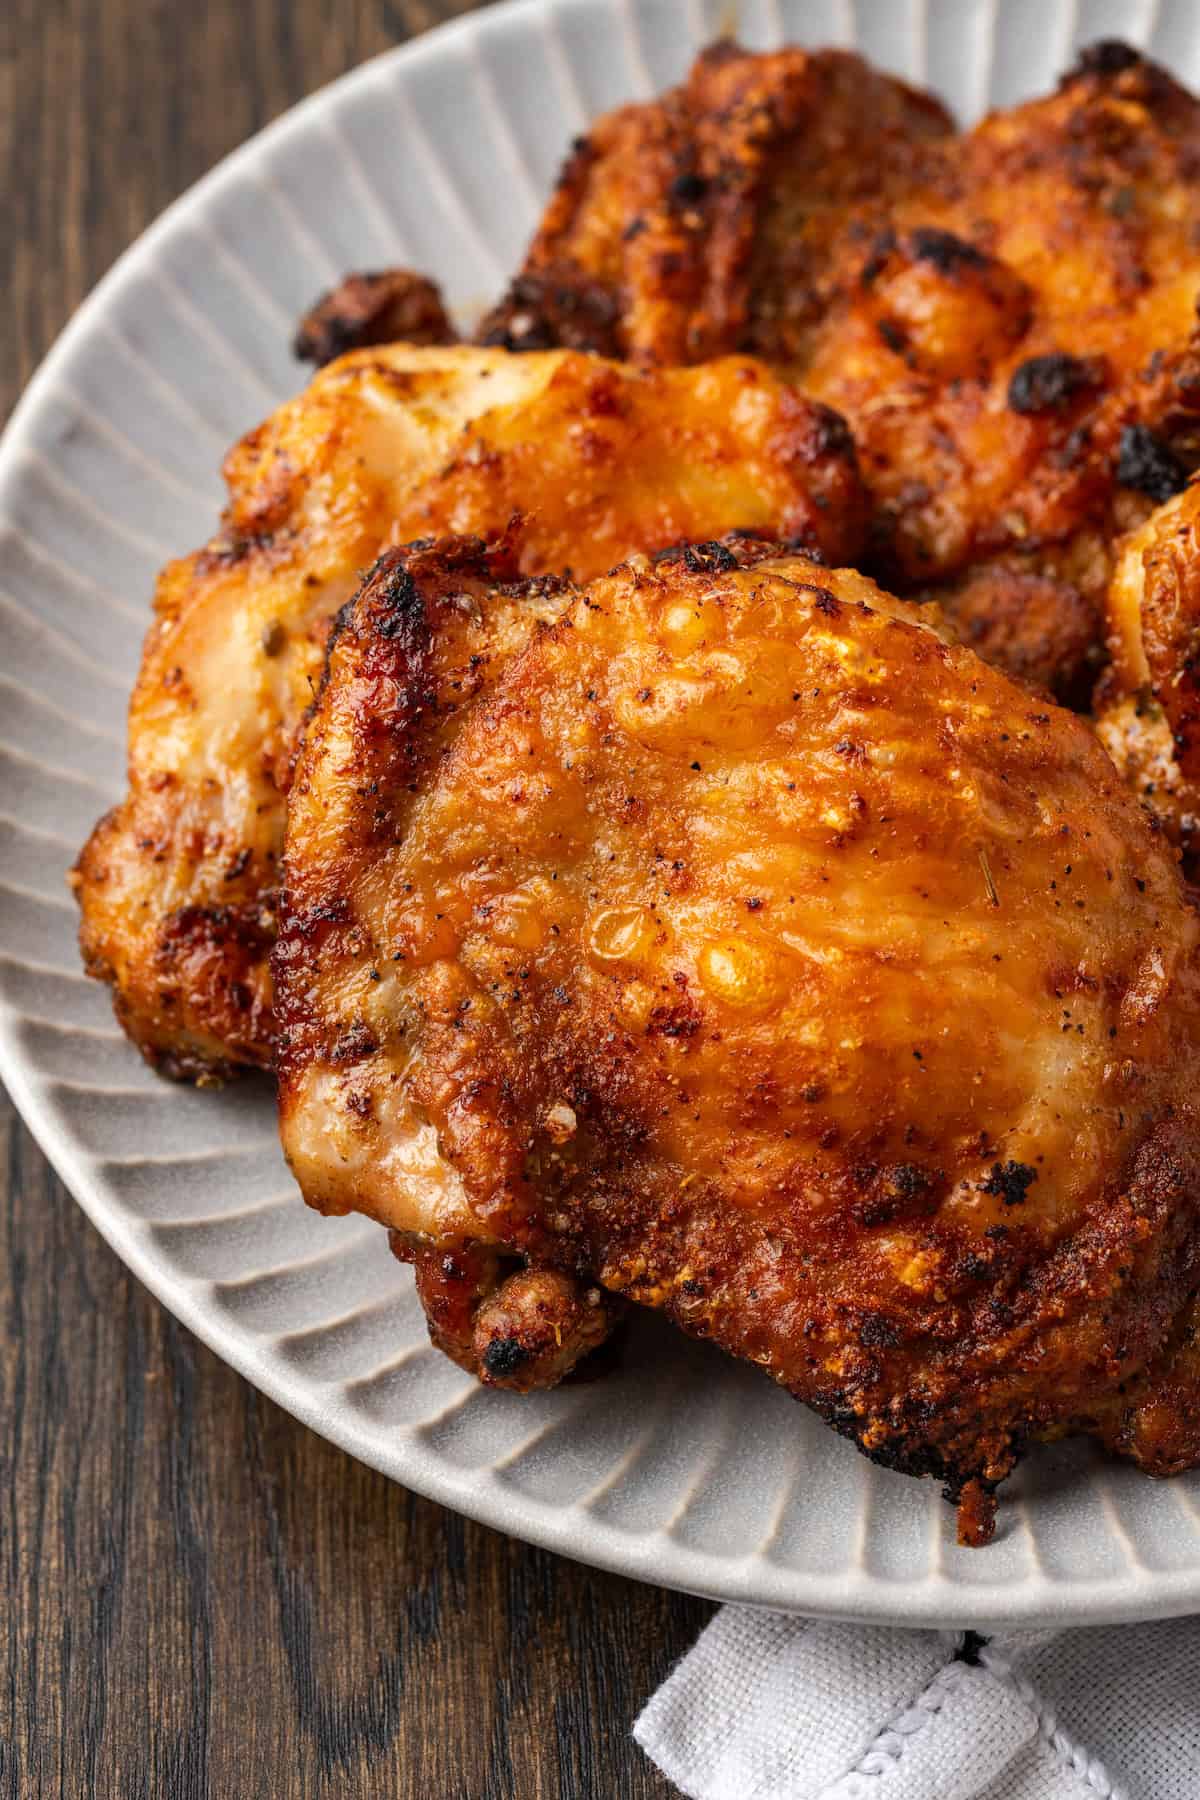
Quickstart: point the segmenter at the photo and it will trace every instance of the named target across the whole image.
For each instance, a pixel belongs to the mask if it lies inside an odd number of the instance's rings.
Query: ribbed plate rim
[[[772,1564],[756,1551],[735,1562],[688,1547],[660,1531],[634,1536],[574,1508],[536,1501],[498,1482],[491,1471],[456,1471],[419,1442],[412,1428],[371,1427],[339,1400],[337,1387],[289,1368],[248,1330],[226,1317],[204,1292],[207,1283],[174,1270],[136,1221],[110,1199],[85,1147],[52,1112],[31,1056],[19,1040],[19,1014],[0,1000],[0,1075],[39,1147],[101,1235],[151,1293],[203,1343],[293,1416],[372,1468],[469,1518],[559,1554],[615,1573],[712,1598],[835,1618],[932,1627],[1101,1624],[1176,1616],[1200,1609],[1200,1532],[1195,1567],[1185,1571],[1129,1567],[1105,1586],[1078,1579],[1057,1582],[1036,1571],[1020,1584],[973,1582],[969,1592],[938,1574],[909,1582],[885,1580],[857,1567],[832,1579]],[[84,345],[112,303],[178,230],[202,215],[209,197],[295,135],[378,72],[402,63],[411,68],[487,31],[572,10],[595,9],[595,0],[502,0],[500,5],[447,22],[412,42],[383,51],[306,98],[227,155],[169,206],[112,265],[58,336],[15,407],[0,443],[0,495],[18,478],[17,463],[33,442],[35,422],[73,353]]]

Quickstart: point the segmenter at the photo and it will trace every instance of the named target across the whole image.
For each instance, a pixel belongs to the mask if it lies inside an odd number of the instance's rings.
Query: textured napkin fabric
[[[634,1729],[642,1749],[691,1800],[1200,1800],[1200,1619],[974,1640],[955,1634],[825,1623],[726,1606],[646,1706]]]

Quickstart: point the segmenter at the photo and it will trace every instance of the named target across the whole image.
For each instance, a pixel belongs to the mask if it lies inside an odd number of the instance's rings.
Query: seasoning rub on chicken
[[[282,1141],[307,1199],[326,1212],[368,1212],[417,1265],[437,1341],[486,1379],[519,1386],[555,1379],[603,1335],[614,1303],[643,1303],[756,1364],[885,1464],[945,1482],[969,1542],[988,1537],[995,1487],[1033,1441],[1092,1430],[1155,1471],[1200,1459],[1200,1400],[1185,1345],[1200,1274],[1199,928],[1173,857],[1087,726],[944,639],[936,612],[893,599],[862,576],[740,541],[639,558],[584,587],[523,593],[471,545],[385,555],[338,626],[291,790],[277,975]]]
[[[842,52],[789,49],[762,55],[723,42],[702,54],[683,86],[600,119],[572,153],[509,295],[482,328],[485,342],[613,348],[642,366],[663,367],[737,350],[758,354],[849,419],[875,506],[868,570],[906,594],[933,589],[987,658],[1085,705],[1101,652],[1110,540],[1179,488],[1200,460],[1200,358],[1194,338],[1200,268],[1200,103],[1167,73],[1127,45],[1094,44],[1053,93],[992,114],[959,136],[936,104]]]
[[[269,954],[274,935],[285,800],[297,727],[316,690],[332,618],[384,545],[448,531],[496,536],[524,515],[513,545],[513,572],[599,574],[628,552],[738,528],[779,531],[840,562],[860,550],[866,512],[853,449],[842,422],[750,358],[727,358],[701,369],[643,373],[571,351],[517,358],[499,350],[392,346],[343,357],[232,450],[224,468],[232,497],[217,537],[163,571],[129,718],[129,794],[96,827],[75,872],[87,969],[112,985],[118,1018],[149,1061],[165,1073],[210,1079],[271,1062],[273,1038]]]

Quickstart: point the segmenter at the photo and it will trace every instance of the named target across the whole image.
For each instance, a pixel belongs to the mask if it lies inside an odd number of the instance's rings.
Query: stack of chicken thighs
[[[229,507],[209,544],[165,568],[131,708],[128,796],[98,824],[75,869],[87,969],[110,984],[127,1034],[163,1075],[217,1085],[250,1068],[275,1071],[285,1154],[311,1205],[375,1217],[414,1272],[434,1343],[485,1383],[525,1391],[567,1378],[640,1304],[755,1364],[881,1463],[943,1483],[966,1543],[991,1536],[997,1486],[1034,1443],[1085,1432],[1157,1476],[1200,1464],[1200,929],[1191,882],[1200,854],[1200,485],[1200,102],[1126,45],[1096,44],[1052,93],[958,132],[940,104],[839,51],[751,53],[716,44],[675,91],[604,117],[572,149],[522,268],[468,343],[457,341],[433,284],[403,270],[351,276],[304,319],[296,348],[320,365],[307,388],[229,453]]]

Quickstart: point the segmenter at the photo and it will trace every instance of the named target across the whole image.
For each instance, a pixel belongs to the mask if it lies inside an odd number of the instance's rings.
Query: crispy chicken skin
[[[633,550],[744,527],[792,535],[835,561],[853,557],[861,544],[866,512],[852,447],[842,423],[748,358],[646,374],[567,351],[523,358],[481,348],[417,349],[401,346],[357,353],[334,364],[232,451],[224,469],[232,497],[219,534],[202,550],[164,569],[129,717],[129,794],[98,824],[76,867],[83,953],[89,972],[112,983],[119,1020],[150,1061],[168,1075],[211,1077],[272,1061],[270,966],[286,786],[297,727],[319,678],[329,622],[383,546],[445,531],[498,535],[524,513],[516,559],[523,574],[570,567],[586,579]]]
[[[701,53],[685,83],[652,101],[626,106],[598,120],[573,147],[513,289],[480,327],[480,339],[522,351],[567,342],[655,366],[696,362],[755,344],[767,358],[794,360],[797,347],[824,309],[847,217],[879,200],[927,182],[938,166],[933,151],[953,131],[950,117],[936,100],[876,71],[857,56],[838,50],[747,53],[726,40]]]
[[[683,88],[604,118],[572,153],[513,292],[484,332],[510,344],[595,343],[656,367],[740,348],[771,360],[850,420],[876,509],[868,570],[906,594],[937,586],[949,614],[961,610],[980,652],[1070,698],[1087,688],[1097,660],[1109,541],[1178,488],[1197,461],[1200,362],[1192,335],[1200,280],[1200,105],[1164,72],[1121,44],[1097,44],[1052,95],[991,116],[959,138],[932,104],[838,52],[750,55],[724,43],[701,57]]]
[[[1096,609],[1075,586],[1039,570],[1022,557],[982,564],[952,590],[931,590],[939,597],[946,620],[960,641],[971,646],[982,659],[1038,691],[1048,693],[1075,710],[1086,711],[1094,688],[1099,663]]]
[[[1197,455],[1200,365],[1194,338],[1200,266],[1200,105],[1158,67],[1116,46],[1099,47],[1048,97],[987,118],[957,146],[940,183],[900,197],[884,226],[853,251],[848,232],[844,285],[804,352],[803,386],[848,412],[878,505],[878,559],[904,584],[952,576],[991,557],[1020,552],[1099,603],[1107,573],[1104,540],[1181,486]]]
[[[1200,1275],[1198,922],[1171,854],[1085,724],[942,639],[935,611],[892,599],[862,576],[741,542],[639,558],[555,602],[562,611],[515,651],[512,620],[530,621],[519,592],[478,564],[465,609],[437,551],[386,559],[344,615],[300,753],[291,797],[276,973],[282,1142],[307,1199],[326,1212],[365,1211],[425,1251],[512,1258],[571,1277],[563,1308],[592,1286],[665,1311],[682,1327],[756,1363],[880,1461],[945,1481],[972,1542],[988,1536],[994,1488],[1030,1441],[1090,1429],[1154,1469],[1200,1458],[1193,1352],[1180,1353]],[[459,1288],[458,1345],[494,1291],[495,1275],[475,1265]]]
[[[397,342],[413,345],[444,346],[458,342],[458,335],[446,312],[439,289],[432,281],[411,271],[399,268],[381,271],[351,273],[317,301],[301,320],[292,345],[296,358],[322,366],[353,350]]]
[[[422,1239],[419,1233],[390,1232],[391,1248],[400,1260],[413,1263],[417,1290],[435,1347],[486,1385],[525,1393],[556,1386],[604,1342],[624,1303],[595,1284],[553,1267],[525,1267],[477,1240]]]
[[[1118,543],[1108,595],[1108,614],[1112,660],[1097,692],[1097,730],[1120,770],[1182,852],[1194,880],[1200,843],[1200,682],[1196,652],[1200,649],[1200,487],[1193,485],[1155,511],[1144,525]]]
[[[1133,1460],[1148,1474],[1166,1477],[1194,1468],[1200,1460],[1200,1427],[1197,1422],[1200,1405],[1200,1297],[1194,1295],[1179,1311],[1160,1349],[1143,1370],[1107,1396],[1088,1425],[1110,1449]]]

